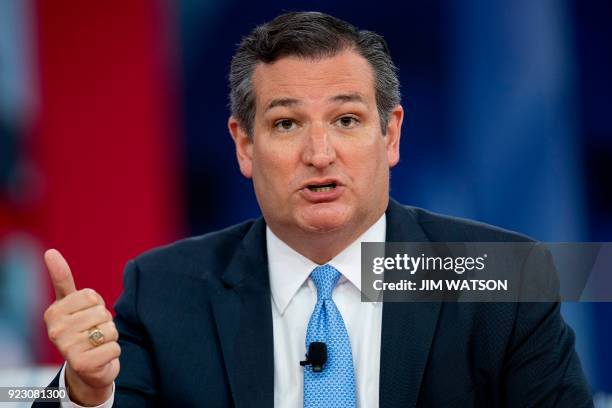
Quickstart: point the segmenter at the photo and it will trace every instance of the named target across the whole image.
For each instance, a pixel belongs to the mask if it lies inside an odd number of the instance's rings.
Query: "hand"
[[[66,383],[71,400],[81,405],[98,406],[108,399],[112,392],[112,385],[119,372],[119,362],[120,348],[118,342],[118,334],[110,312],[106,308],[102,297],[92,289],[77,290],[68,264],[57,250],[51,249],[44,253],[44,258],[56,295],[56,301],[45,310],[44,316],[49,338],[67,362],[66,371]],[[104,343],[96,346],[90,342],[89,333],[92,328],[97,328],[102,332]]]

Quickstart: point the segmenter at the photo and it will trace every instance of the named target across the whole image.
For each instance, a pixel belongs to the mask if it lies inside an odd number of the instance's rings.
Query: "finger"
[[[104,306],[105,304],[105,302],[102,296],[96,292],[94,290],[94,294],[96,295],[99,305],[100,304]]]
[[[98,368],[103,366],[107,364],[113,360],[119,357],[121,352],[121,348],[117,342],[109,342],[93,348],[83,353],[82,357],[86,360],[88,365],[93,368]]]
[[[109,321],[98,325],[98,329],[103,333],[104,337],[104,341],[105,343],[109,342],[118,341],[119,336],[114,321]]]
[[[56,299],[59,300],[76,291],[76,289],[72,274],[67,262],[59,252],[55,249],[49,249],[44,253],[44,258],[56,295]]]
[[[103,305],[97,305],[74,313],[67,318],[67,323],[73,332],[77,332],[88,331],[94,327],[106,322],[112,321],[112,315]]]
[[[113,321],[107,321],[84,331],[74,333],[72,332],[57,339],[56,346],[62,355],[74,354],[84,352],[98,346],[93,344],[92,343],[89,338],[90,333],[95,327],[103,333],[103,339],[102,344],[110,342],[118,341],[119,335],[115,325]]]
[[[119,357],[121,350],[119,344],[116,342],[109,342],[84,352],[73,352],[67,355],[67,360],[69,365],[77,374],[85,374],[92,373]]]
[[[64,315],[73,314],[78,312],[99,305],[104,306],[104,303],[100,295],[96,293],[93,289],[85,288],[72,293],[68,295],[53,305],[54,311],[54,315]]]
[[[100,330],[104,337],[104,341],[102,344],[118,341],[118,332],[113,321],[110,321],[97,325],[98,330]],[[80,350],[87,351],[100,346],[95,346],[90,342],[89,337],[89,329],[79,334],[80,339],[78,347]]]

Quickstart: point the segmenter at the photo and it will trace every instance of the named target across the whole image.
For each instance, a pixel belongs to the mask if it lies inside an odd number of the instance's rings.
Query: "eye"
[[[282,132],[288,132],[292,130],[294,130],[297,125],[296,124],[293,120],[289,119],[282,119],[275,122],[274,121],[274,126],[276,130],[278,130]]]
[[[359,120],[356,117],[352,116],[343,116],[336,120],[336,124],[338,124],[341,128],[348,129],[352,128],[359,124]]]

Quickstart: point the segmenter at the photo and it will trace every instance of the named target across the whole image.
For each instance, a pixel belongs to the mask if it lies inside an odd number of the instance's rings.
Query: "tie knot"
[[[317,289],[317,296],[318,300],[330,299],[333,290],[340,276],[340,272],[337,269],[327,264],[325,265],[319,266],[314,269],[311,274],[311,277]]]

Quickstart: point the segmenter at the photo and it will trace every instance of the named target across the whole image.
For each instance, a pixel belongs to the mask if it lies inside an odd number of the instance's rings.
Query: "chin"
[[[323,233],[338,230],[347,225],[349,217],[349,210],[343,206],[333,205],[326,205],[318,204],[305,209],[299,217],[299,223],[303,229],[309,232],[318,232]]]

